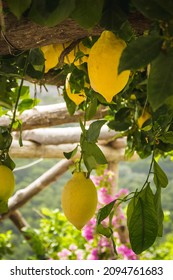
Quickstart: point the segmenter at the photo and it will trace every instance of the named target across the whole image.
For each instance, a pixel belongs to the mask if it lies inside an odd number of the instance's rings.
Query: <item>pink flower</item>
[[[92,218],[85,226],[82,231],[82,235],[85,239],[89,241],[90,239],[91,241],[94,237],[94,233],[96,224],[96,219],[94,218]]]
[[[122,245],[119,247],[117,249],[118,254],[122,254],[122,256],[123,256],[125,260],[136,260],[137,258],[136,254],[132,251],[133,250],[129,248],[123,244],[124,245]]]
[[[128,195],[129,191],[128,189],[122,188],[122,190],[121,188],[115,196],[115,200],[116,198],[120,198],[121,196],[121,198],[127,195]]]
[[[99,259],[98,256],[98,249],[96,248],[95,247],[89,255],[88,255],[87,259],[90,260],[98,260]]]
[[[93,176],[91,175],[90,177],[93,182],[95,185],[95,186],[99,186],[99,184],[100,186],[101,176]]]
[[[71,253],[68,249],[64,249],[61,251],[57,253],[59,254],[57,254],[60,259],[63,260],[67,260],[68,258],[71,254]]]
[[[78,260],[83,260],[83,255],[84,253],[82,249],[78,249],[75,253],[76,253],[77,259]]]
[[[69,250],[74,251],[78,248],[77,247],[75,244],[71,244],[69,247]]]
[[[98,244],[100,248],[101,246],[102,248],[105,247],[110,247],[110,243],[108,239],[105,237],[101,237]]]
[[[107,189],[102,187],[102,188],[98,190],[98,201],[102,204],[107,204],[111,202],[111,201],[115,199],[109,194],[108,193]]]

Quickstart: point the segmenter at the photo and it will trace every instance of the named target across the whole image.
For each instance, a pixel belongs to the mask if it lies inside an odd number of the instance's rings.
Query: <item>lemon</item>
[[[68,64],[74,63],[75,66],[78,66],[85,62],[87,62],[88,58],[88,56],[87,56],[89,53],[90,49],[85,46],[84,46],[82,42],[79,43],[79,44],[75,46],[73,50],[68,54],[65,56],[64,61],[67,65]],[[76,60],[74,59],[76,59],[76,55],[79,51],[83,53],[85,55],[81,57]]]
[[[41,49],[44,55],[45,61],[45,73],[46,73],[51,69],[53,68],[58,64],[60,55],[61,55],[64,50],[65,49],[72,43],[70,42],[63,44],[53,44],[41,47]],[[68,53],[64,58],[64,63],[69,64],[73,63],[77,66],[85,62],[87,62],[88,57],[85,55],[88,55],[90,49],[84,46],[82,42],[79,43],[79,44],[75,46],[75,48]],[[79,58],[75,61],[76,55],[78,51],[80,51],[85,54],[83,57]]]
[[[80,230],[93,216],[95,213],[97,205],[97,192],[94,184],[90,178],[86,178],[85,173],[83,172],[75,172],[72,177],[66,184],[63,190],[62,195],[61,201],[62,203],[62,208],[66,217],[76,228]]]
[[[138,123],[138,127],[141,128],[142,128],[143,124],[150,118],[151,118],[151,114],[147,111],[145,111],[147,110],[143,111],[142,115],[139,117],[137,123]]]
[[[88,63],[88,73],[90,81],[91,86],[95,91],[99,93],[105,98],[107,102],[111,102],[114,95],[120,92],[126,85],[129,79],[130,71],[124,71],[118,75],[118,68],[121,55],[123,51],[127,44],[122,40],[118,38],[110,31],[103,31],[101,35],[91,49],[89,54]]]
[[[13,172],[9,168],[4,165],[0,165],[0,201],[7,201],[9,197],[13,194],[14,190],[15,182]]]
[[[66,88],[66,92],[69,98],[77,105],[81,104],[82,102],[86,100],[86,97],[85,92],[86,91],[82,90],[78,93],[72,93],[71,90],[69,81],[70,79],[71,73],[70,73],[67,75],[65,87]]]
[[[55,47],[55,45],[47,45],[49,46],[45,46],[41,47],[41,49],[44,55],[45,61],[45,73],[47,73],[50,69],[55,67],[58,63],[59,56],[60,56],[63,50],[63,46],[61,45],[59,45],[59,48]]]

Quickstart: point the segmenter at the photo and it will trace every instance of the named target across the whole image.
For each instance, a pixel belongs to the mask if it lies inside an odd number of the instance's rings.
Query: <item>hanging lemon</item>
[[[70,79],[71,74],[70,72],[67,76],[65,85],[66,91],[67,94],[70,99],[77,105],[81,104],[82,102],[86,100],[86,97],[84,89],[82,90],[78,93],[73,93],[71,90],[69,81]]]
[[[121,55],[123,51],[127,44],[122,40],[118,38],[110,31],[103,31],[100,37],[90,50],[88,61],[88,73],[90,81],[91,86],[95,91],[99,93],[105,98],[107,102],[111,102],[114,95],[120,92],[126,85],[129,79],[130,71],[124,71],[118,75],[118,68]]]
[[[58,45],[58,47],[55,46],[57,45],[49,45],[41,47],[41,49],[44,55],[45,61],[45,73],[46,73],[51,69],[55,67],[58,63],[59,57],[61,54],[63,50],[63,45]]]
[[[59,62],[59,58],[62,53],[71,43],[72,42],[67,42],[69,43],[61,44],[53,44],[41,47],[41,49],[44,55],[45,61],[45,73],[46,73],[51,69],[55,67],[58,63]],[[69,64],[73,63],[77,66],[81,65],[82,63],[87,62],[88,56],[90,49],[85,46],[84,46],[82,42],[81,42],[73,48],[64,58],[64,63]],[[84,55],[76,60],[76,55],[79,51],[83,53]]]
[[[137,123],[139,128],[142,128],[143,124],[149,119],[151,118],[151,115],[148,111],[144,110],[141,116],[138,118]]]
[[[88,56],[87,56],[89,53],[90,49],[85,46],[84,45],[81,40],[81,42],[77,45],[75,46],[73,50],[72,50],[65,56],[64,61],[67,65],[68,64],[74,63],[75,66],[78,66],[85,62],[87,62],[88,58]],[[78,52],[80,52],[84,54],[83,56],[78,58],[77,60],[76,57],[76,56]]]
[[[72,177],[66,184],[63,190],[62,195],[61,201],[62,203],[62,208],[66,217],[76,228],[80,230],[93,216],[95,213],[97,205],[97,192],[94,184],[90,178],[86,178],[85,173],[83,172],[75,172]]]
[[[8,167],[4,165],[0,165],[0,201],[7,201],[11,195],[12,195],[14,191],[15,181],[13,173]]]

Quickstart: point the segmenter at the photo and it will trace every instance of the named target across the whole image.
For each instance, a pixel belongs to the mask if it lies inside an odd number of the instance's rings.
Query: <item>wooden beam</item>
[[[22,114],[18,116],[18,119],[21,120],[22,124],[22,130],[27,130],[44,127],[48,127],[60,125],[70,123],[74,123],[79,122],[79,118],[83,118],[84,112],[82,111],[76,111],[74,115],[71,116],[67,110],[66,105],[65,103],[57,103],[59,104],[43,105],[37,106],[30,110],[25,110]],[[104,118],[105,114],[106,116],[109,108],[101,107],[100,108],[94,117],[96,119]],[[8,126],[10,123],[10,118],[6,116],[2,116],[0,119],[0,126]]]
[[[40,128],[29,130],[24,130],[22,133],[22,139],[32,141],[39,144],[48,145],[55,145],[73,143],[78,143],[80,140],[80,136],[82,132],[80,127],[78,126],[70,126],[72,127],[68,127],[46,128]],[[110,130],[107,125],[104,125],[101,129],[99,137],[99,140],[102,141],[106,142],[113,141],[114,137],[118,134],[113,130]],[[19,132],[15,132],[13,133],[14,139],[18,139],[19,135]]]
[[[64,158],[64,152],[71,152],[78,144],[79,143],[52,145],[46,145],[35,143],[31,141],[23,141],[23,145],[24,146],[20,147],[18,141],[14,140],[10,149],[10,156],[13,158],[55,158],[59,159]],[[107,159],[108,163],[110,161],[117,162],[125,160],[124,153],[124,148],[121,148],[117,149],[113,148],[109,145],[99,145],[100,148],[104,154]],[[80,148],[78,152],[75,156],[74,159],[79,158],[80,156]]]

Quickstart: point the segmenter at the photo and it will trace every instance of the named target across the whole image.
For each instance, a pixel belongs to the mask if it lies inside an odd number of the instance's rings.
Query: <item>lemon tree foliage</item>
[[[60,76],[64,83],[63,95],[69,114],[73,115],[77,109],[84,111],[84,118],[80,120],[81,133],[80,142],[74,150],[64,155],[68,160],[78,152],[82,155],[76,162],[75,172],[86,172],[88,183],[90,173],[100,165],[108,163],[97,142],[102,125],[107,124],[109,128],[119,132],[116,138],[127,136],[127,146],[124,154],[128,159],[136,152],[141,159],[151,156],[151,161],[145,183],[118,203],[128,202],[127,221],[131,245],[134,252],[139,254],[151,246],[158,236],[162,236],[163,227],[162,194],[162,189],[167,187],[168,181],[166,174],[160,167],[159,162],[160,157],[172,156],[173,146],[173,2],[160,0],[141,1],[131,0],[104,0],[100,1],[60,0],[56,1],[50,0],[11,1],[7,0],[1,15],[2,20],[5,13],[11,12],[19,20],[24,17],[42,26],[53,27],[67,19],[72,19],[89,32],[97,25],[104,30],[99,36],[91,36],[80,39],[74,42],[68,41],[64,45],[54,44],[29,50],[24,52],[17,49],[7,55],[0,55],[0,116],[7,114],[12,118],[9,127],[0,127],[0,168],[7,167],[12,172],[15,164],[9,156],[9,150],[12,140],[11,132],[14,128],[19,130],[23,127],[16,114],[36,106],[37,100],[30,97],[29,90],[22,82],[29,77],[40,84],[48,72],[55,73]],[[115,200],[99,210],[97,217],[97,232],[112,239],[111,222]],[[139,35],[131,24],[130,18],[136,14],[149,24]],[[105,120],[94,121],[87,127],[87,122],[93,119],[97,111],[101,106],[109,109]],[[106,228],[103,222],[109,215],[110,227]],[[8,197],[11,193],[12,184],[6,188],[9,190]],[[7,182],[5,177],[1,175],[4,181],[3,189]],[[21,134],[18,141],[22,146],[22,139]],[[5,22],[3,27],[5,31]]]

